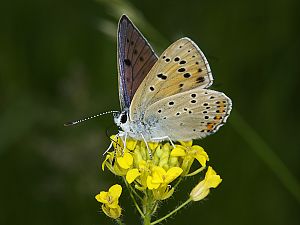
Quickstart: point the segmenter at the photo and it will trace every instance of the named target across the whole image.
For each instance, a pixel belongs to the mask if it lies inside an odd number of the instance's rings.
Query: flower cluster
[[[197,159],[202,167],[205,167],[208,156],[202,147],[196,145],[192,146],[192,142],[180,142],[181,145],[175,145],[175,149],[170,143],[147,143],[130,139],[126,141],[126,147],[122,140],[123,139],[112,136],[114,151],[108,153],[102,165],[102,169],[104,170],[105,166],[114,174],[120,176],[124,176],[129,184],[134,183],[134,187],[139,190],[142,191],[146,189],[152,190],[153,195],[156,200],[163,200],[169,198],[175,190],[168,185],[180,176],[184,176],[188,174],[194,159]],[[151,153],[148,152],[150,148]]]
[[[151,218],[151,215],[155,212],[158,207],[158,202],[169,198],[174,192],[176,187],[181,181],[183,177],[187,177],[195,175],[205,169],[209,157],[202,147],[192,144],[192,141],[184,142],[179,141],[179,144],[167,143],[146,142],[129,139],[125,141],[116,135],[111,137],[113,150],[106,153],[106,157],[102,164],[102,170],[109,169],[113,174],[123,177],[125,183],[128,188],[135,205],[143,218]],[[110,188],[108,192],[101,192],[95,197],[99,202],[103,203],[102,209],[107,216],[115,219],[120,217],[121,213],[121,208],[118,204],[118,199],[120,196],[122,189],[120,185],[115,185]],[[208,167],[205,177],[192,191],[188,200],[185,204],[191,201],[199,201],[207,196],[210,188],[214,188],[218,186],[222,180],[211,167]],[[198,161],[199,168],[192,172],[189,172],[194,161]],[[142,206],[141,208],[135,199],[137,197],[141,202]]]
[[[108,216],[114,219],[119,218],[121,214],[121,208],[118,203],[118,200],[122,192],[122,188],[120,185],[116,184],[111,187],[110,188],[108,192],[102,191],[97,195],[95,197],[97,201],[103,203],[102,207],[102,211]]]

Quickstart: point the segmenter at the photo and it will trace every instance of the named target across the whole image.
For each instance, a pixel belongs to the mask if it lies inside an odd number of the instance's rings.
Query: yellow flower
[[[129,169],[133,163],[133,158],[131,154],[127,152],[125,152],[123,156],[117,157],[116,156],[116,160],[119,166],[123,169]]]
[[[118,204],[118,200],[122,192],[122,188],[120,185],[116,184],[111,187],[110,187],[108,192],[102,191],[97,195],[95,197],[97,201],[102,203],[106,205],[106,207],[112,208],[114,209],[119,207]]]
[[[130,184],[136,180],[135,187],[140,190],[145,190],[147,187],[147,181],[146,181],[148,176],[151,172],[151,169],[149,169],[153,166],[151,162],[145,162],[147,161],[140,159],[137,168],[129,169],[126,175],[126,181]]]
[[[181,167],[184,171],[183,175],[186,175],[189,171],[192,164],[195,158],[199,163],[200,163],[202,167],[206,166],[206,161],[209,161],[208,155],[207,154],[202,147],[201,147],[197,145],[192,145],[192,141],[184,142],[180,141],[180,144],[182,145],[175,145],[175,147],[171,152],[171,156],[182,157],[183,159],[181,166]]]
[[[209,166],[204,179],[196,185],[193,189],[190,194],[191,199],[194,201],[198,201],[203,199],[209,194],[210,190],[210,188],[215,188],[220,184],[222,180],[219,175],[217,175],[215,171]]]
[[[122,210],[120,206],[119,205],[115,208],[111,208],[109,207],[105,204],[102,205],[102,210],[107,216],[112,218],[115,219],[119,218],[121,215],[121,210]]]
[[[180,167],[173,167],[171,168],[167,171],[161,167],[157,166],[156,166],[152,168],[152,176],[148,176],[147,179],[147,186],[150,190],[159,188],[160,185],[165,186],[163,185],[167,185],[177,178],[183,171]]]
[[[138,169],[134,168],[136,169],[132,169],[127,172],[126,177],[127,182],[130,184],[138,177],[141,175],[141,174]]]
[[[169,184],[180,176],[189,175],[194,175],[204,169],[209,158],[207,154],[201,146],[191,144],[193,141],[181,142],[173,148],[169,143],[161,144],[163,143],[150,142],[146,143],[142,141],[138,141],[133,139],[127,139],[126,143],[116,136],[112,136],[114,151],[108,152],[101,168],[107,167],[110,171],[119,176],[123,176],[129,184],[134,183],[134,187],[142,192],[147,189],[152,191],[154,200],[163,200],[168,198],[173,194],[174,190]],[[206,174],[205,179],[196,186],[191,193],[191,198],[195,201],[200,200],[207,196],[210,188],[215,187],[221,182],[221,178],[209,167]],[[104,203],[104,209],[106,214],[115,215],[119,215],[118,210],[111,211],[111,209],[115,209],[119,207],[118,202],[119,195],[114,193],[119,193],[110,190],[109,192],[102,192],[96,196],[97,200]],[[195,159],[200,163],[202,167],[192,173],[189,173],[190,168]],[[148,146],[153,156],[150,157]]]

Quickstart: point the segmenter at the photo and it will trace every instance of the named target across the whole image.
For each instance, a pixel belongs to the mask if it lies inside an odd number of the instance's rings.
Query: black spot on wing
[[[161,73],[157,75],[157,77],[163,80],[166,80],[167,78],[167,76]]]
[[[131,61],[128,59],[124,59],[124,62],[126,66],[131,66]]]

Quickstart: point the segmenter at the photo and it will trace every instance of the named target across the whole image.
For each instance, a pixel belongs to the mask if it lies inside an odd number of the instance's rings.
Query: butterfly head
[[[118,112],[113,114],[114,118],[114,121],[116,125],[124,130],[126,130],[126,127],[130,126],[129,125],[129,116],[127,111],[121,111],[123,112]]]

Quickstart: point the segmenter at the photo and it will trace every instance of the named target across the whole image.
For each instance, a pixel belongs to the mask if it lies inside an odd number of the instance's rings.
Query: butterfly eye
[[[120,119],[120,122],[124,124],[125,123],[127,122],[127,115],[125,114],[123,114]]]
[[[113,115],[114,118],[118,118],[120,114],[120,112],[114,112]]]

